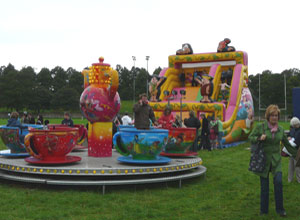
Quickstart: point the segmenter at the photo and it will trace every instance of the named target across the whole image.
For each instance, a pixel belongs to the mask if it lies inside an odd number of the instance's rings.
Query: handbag
[[[262,173],[264,171],[266,164],[266,158],[265,153],[262,148],[262,143],[263,142],[259,141],[258,142],[252,145],[251,146],[251,155],[248,170],[254,172],[258,173]],[[263,125],[263,135],[264,133],[264,123]]]

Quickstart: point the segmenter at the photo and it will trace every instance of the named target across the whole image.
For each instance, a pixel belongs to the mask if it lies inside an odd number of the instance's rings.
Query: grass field
[[[27,219],[44,220],[51,219],[92,220],[97,219],[110,220],[136,220],[148,219],[163,220],[167,219],[176,220],[221,219],[279,219],[274,207],[273,185],[270,178],[270,205],[269,216],[259,217],[259,178],[247,170],[250,154],[248,148],[250,144],[246,143],[235,147],[209,152],[200,150],[199,155],[203,160],[203,164],[207,169],[207,176],[184,181],[181,189],[177,182],[165,184],[154,184],[120,187],[107,186],[105,195],[101,195],[102,188],[92,187],[73,188],[69,187],[53,187],[38,185],[30,185],[0,180],[0,220],[19,220]],[[299,184],[295,182],[287,183],[288,158],[283,158],[283,180],[284,202],[289,219],[299,219],[298,205],[299,195]]]

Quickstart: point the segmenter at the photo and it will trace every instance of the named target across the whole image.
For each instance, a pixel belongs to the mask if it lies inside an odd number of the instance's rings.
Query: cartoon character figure
[[[178,136],[176,138],[176,143],[175,143],[179,148],[182,147],[181,144],[184,140],[184,133],[182,133],[178,134]]]
[[[151,146],[150,149],[149,153],[151,154],[155,154],[155,152],[159,149],[159,145],[160,141],[154,141]]]
[[[223,41],[219,42],[218,49],[217,47],[217,52],[230,52],[235,51],[235,48],[232,46],[228,46],[228,44],[232,42],[231,41],[229,38],[225,38]]]
[[[139,143],[145,138],[140,139],[137,134],[136,136],[135,134],[134,138],[133,143],[134,141],[134,152],[137,154],[141,154],[142,152],[141,147],[140,149]]]
[[[200,102],[205,103],[210,103],[213,101],[210,98],[211,94],[212,96],[213,89],[213,85],[212,81],[213,79],[211,76],[209,79],[205,77],[201,78],[195,78],[195,79],[201,86],[201,94],[203,98],[200,101]]]
[[[149,90],[150,94],[151,98],[150,96],[150,101],[155,102],[157,101],[157,94],[158,90],[157,92],[158,81],[157,77],[153,77],[150,82],[149,85]]]
[[[193,51],[191,45],[187,43],[185,43],[182,45],[182,49],[180,49],[176,51],[176,55],[180,55],[193,54]]]
[[[249,107],[247,110],[247,115],[248,113],[246,120],[246,128],[250,129],[254,122],[254,116],[252,107]]]

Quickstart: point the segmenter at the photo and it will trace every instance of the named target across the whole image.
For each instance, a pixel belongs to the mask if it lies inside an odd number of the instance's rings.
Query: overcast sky
[[[150,56],[148,65],[150,74],[159,66],[163,68],[168,66],[168,56],[173,54],[181,47],[182,43],[191,43],[194,53],[215,52],[220,41],[227,37],[231,39],[231,44],[238,50],[247,51],[249,58],[249,74],[256,74],[268,69],[275,73],[279,73],[286,69],[295,68],[300,68],[300,36],[299,32],[300,16],[300,2],[296,0],[253,0],[249,1],[233,0],[189,0],[48,0],[0,0],[0,65],[14,64],[15,68],[20,69],[25,66],[31,66],[38,71],[44,67],[51,69],[58,65],[64,68],[72,67],[79,71],[97,61],[100,56],[104,56],[105,62],[110,64],[114,68],[119,64],[130,69],[133,65],[132,56],[136,56],[136,67],[146,68],[147,64],[145,57]]]

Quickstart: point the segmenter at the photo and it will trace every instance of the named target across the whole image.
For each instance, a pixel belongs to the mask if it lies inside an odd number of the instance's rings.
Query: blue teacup
[[[29,133],[28,128],[28,127],[32,127],[38,129],[42,129],[43,127],[42,125],[26,124],[22,124],[22,128],[16,127],[0,126],[0,135],[3,142],[6,146],[7,148],[11,150],[11,153],[25,153],[26,151],[26,149],[24,145],[24,137]]]
[[[157,157],[161,152],[164,148],[167,143],[168,137],[168,130],[162,129],[153,129],[145,130],[133,128],[122,128],[113,136],[113,142],[117,149],[119,153],[125,156],[132,155],[132,158],[136,160],[152,160],[157,159]]]

